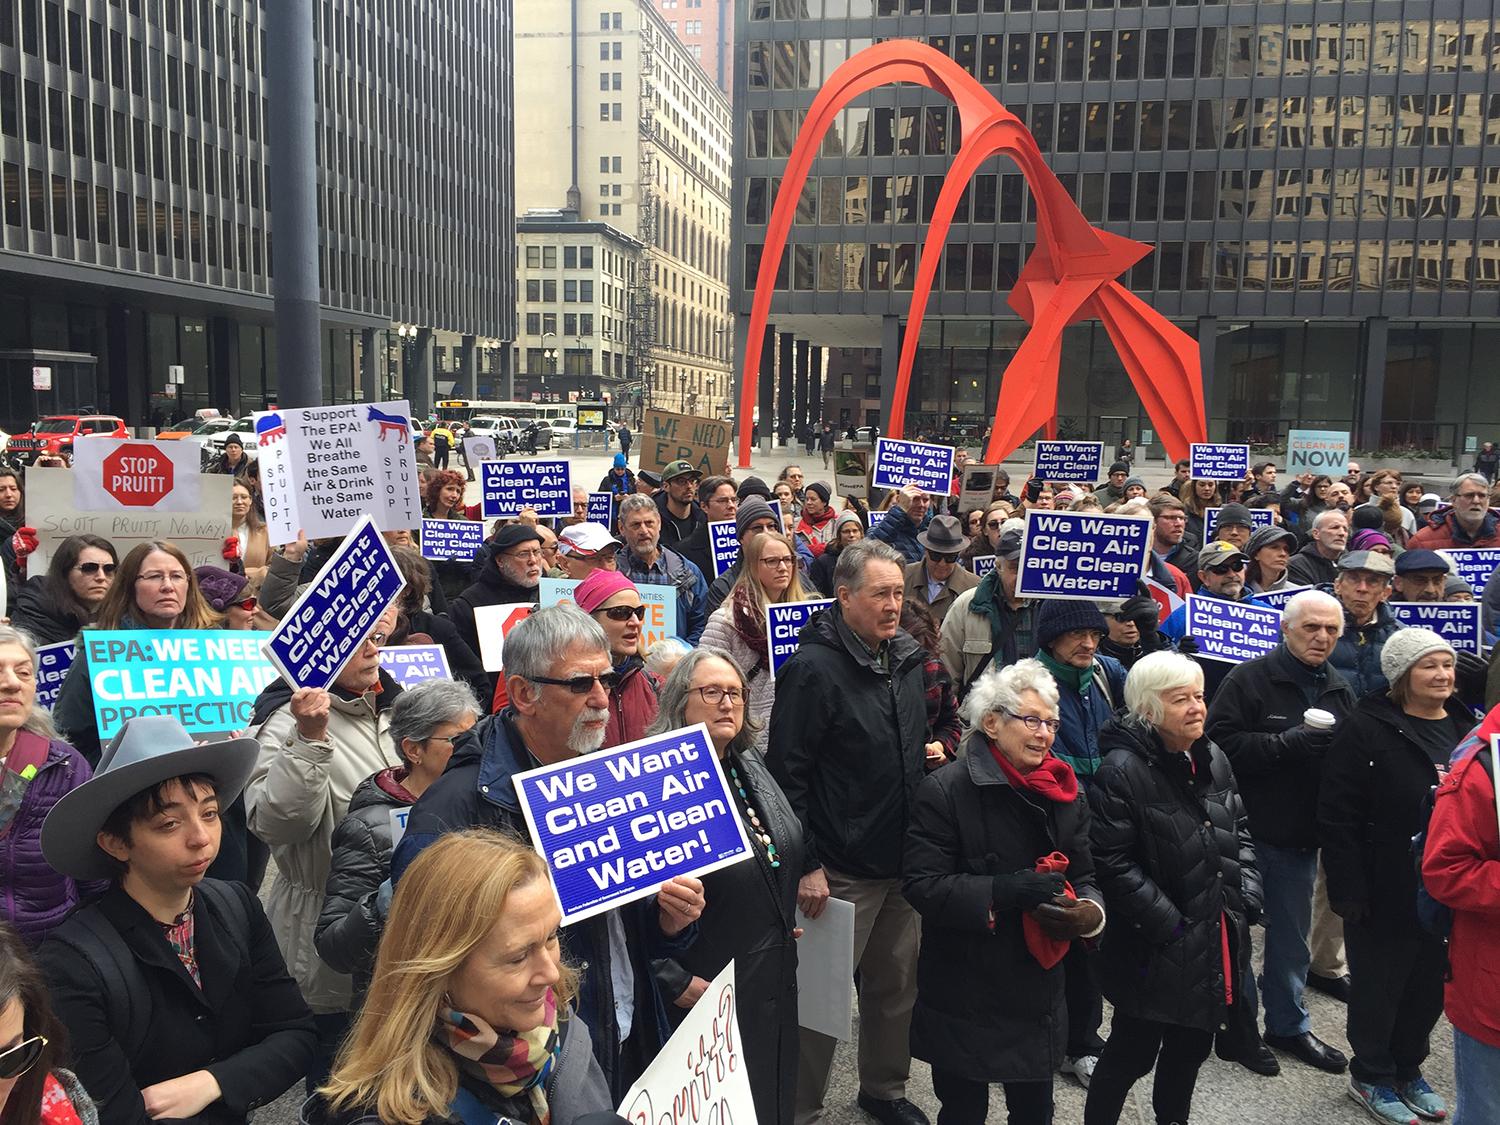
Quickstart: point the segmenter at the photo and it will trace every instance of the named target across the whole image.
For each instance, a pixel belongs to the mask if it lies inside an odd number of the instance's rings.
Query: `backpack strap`
[[[217,914],[224,918],[229,939],[242,960],[250,962],[249,944],[252,924],[249,910],[244,897],[246,893],[239,884],[204,878],[196,890]]]
[[[51,934],[50,939],[72,948],[93,966],[103,985],[105,1013],[112,1035],[129,1057],[132,1064],[136,1061],[135,1051],[146,1044],[150,1015],[150,988],[133,954],[115,929],[96,907],[87,907],[74,913],[67,924]]]

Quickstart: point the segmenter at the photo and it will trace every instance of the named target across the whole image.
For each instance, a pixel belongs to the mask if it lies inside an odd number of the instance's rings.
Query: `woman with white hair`
[[[1224,1021],[1249,950],[1248,925],[1261,914],[1262,897],[1245,815],[1227,757],[1204,734],[1206,712],[1201,668],[1180,653],[1160,652],[1145,656],[1129,673],[1125,689],[1127,715],[1106,725],[1098,740],[1105,757],[1091,790],[1091,844],[1099,883],[1110,916],[1101,952],[1102,991],[1114,1006],[1112,1032],[1090,1082],[1084,1125],[1116,1125],[1132,1085],[1155,1066],[1153,1109],[1159,1122],[1188,1122],[1198,1070],[1213,1046],[1214,1032]]]
[[[1038,660],[1028,659],[982,674],[965,697],[965,718],[973,728],[964,758],[929,775],[918,788],[907,838],[903,893],[923,919],[917,989],[911,1029],[912,1055],[930,1062],[944,1125],[980,1125],[986,1120],[989,1082],[1003,1083],[1011,1125],[1047,1125],[1053,1118],[1052,1076],[1064,1062],[1067,1017],[1062,962],[1075,940],[1096,936],[1104,929],[1103,899],[1095,885],[1087,809],[1071,767],[1051,753],[1059,725],[1059,693],[1052,677]]]

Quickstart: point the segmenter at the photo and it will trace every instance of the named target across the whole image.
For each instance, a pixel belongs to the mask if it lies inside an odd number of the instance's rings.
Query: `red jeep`
[[[106,415],[58,415],[45,417],[33,425],[30,432],[10,436],[6,451],[23,465],[33,464],[41,456],[71,455],[75,439],[80,436],[98,434],[119,438],[127,438],[131,435],[120,417]]]

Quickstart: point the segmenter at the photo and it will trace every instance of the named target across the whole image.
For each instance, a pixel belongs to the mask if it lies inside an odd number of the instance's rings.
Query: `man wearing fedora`
[[[258,744],[249,737],[198,745],[174,718],[139,717],[128,721],[106,748],[94,777],[59,801],[43,825],[42,850],[51,867],[78,880],[112,879],[114,885],[97,901],[72,914],[38,951],[57,1014],[68,1030],[75,1070],[97,1104],[101,1125],[143,1125],[156,1118],[191,1118],[220,1125],[246,1122],[251,1111],[276,1099],[301,1078],[316,1048],[313,1016],[285,965],[259,901],[242,885],[203,878],[220,847],[220,813],[242,792],[256,760]]]
[[[959,557],[970,541],[962,533],[960,521],[953,515],[933,516],[926,529],[915,536],[923,551],[923,558],[904,567],[905,580],[904,597],[928,605],[940,626],[959,595],[978,586],[980,578],[959,564]]]

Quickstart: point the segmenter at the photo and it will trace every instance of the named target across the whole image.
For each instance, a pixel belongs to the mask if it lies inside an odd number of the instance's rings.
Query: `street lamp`
[[[543,333],[542,337],[544,358],[546,362],[548,375],[555,374],[556,358],[556,348],[547,344],[549,338],[556,340],[557,336],[555,332],[549,331]],[[542,381],[544,386],[547,379],[544,374]]]

